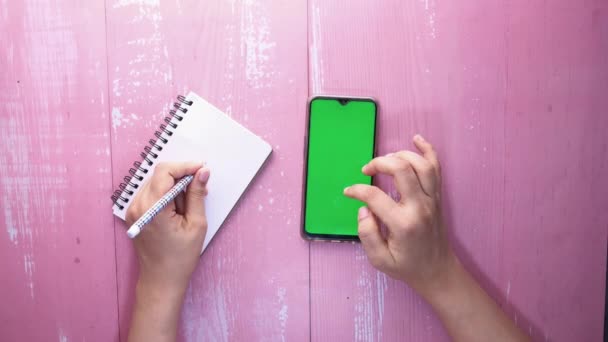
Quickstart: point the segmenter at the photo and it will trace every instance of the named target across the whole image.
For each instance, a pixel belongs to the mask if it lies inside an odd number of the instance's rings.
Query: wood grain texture
[[[0,341],[126,341],[137,271],[135,257],[122,220],[113,220],[108,199],[168,111],[176,95],[193,90],[272,143],[274,154],[203,256],[187,294],[179,335],[183,341],[307,341],[445,341],[448,337],[428,306],[410,288],[371,269],[359,245],[307,243],[299,238],[300,205],[305,104],[308,94],[336,94],[374,96],[379,102],[379,154],[413,147],[410,138],[420,132],[437,146],[444,169],[444,207],[452,241],[462,260],[515,321],[538,341],[592,341],[601,340],[608,226],[607,200],[608,131],[608,2],[596,0],[408,1],[319,0],[282,2],[117,0],[69,2],[27,1],[0,2],[0,68],[0,134],[5,142],[0,145],[0,278],[4,280],[0,298]],[[381,177],[378,184],[397,197],[390,181]]]
[[[607,143],[608,119],[606,115],[608,87],[608,3],[595,1],[568,2],[512,1],[506,9],[509,29],[505,36],[508,47],[508,96],[505,109],[505,168],[504,269],[500,283],[511,315],[537,340],[562,341],[602,341],[604,305],[601,299],[605,290],[606,250],[608,215],[606,208],[608,189],[608,148]]]
[[[167,112],[176,95],[193,90],[268,141],[275,149],[268,162],[214,239],[202,258],[187,295],[180,328],[180,339],[189,341],[266,340],[305,340],[309,338],[308,246],[298,235],[297,224],[299,220],[304,111],[307,96],[306,3],[302,1],[263,3],[248,1],[220,2],[215,1],[167,3],[155,1],[109,1],[107,5],[110,84],[111,88],[113,171],[116,187]],[[136,274],[136,262],[131,245],[124,232],[124,223],[116,220],[121,337],[126,340]]]
[[[607,219],[600,193],[605,193],[608,182],[599,175],[606,170],[605,108],[606,78],[606,5],[600,2],[534,1],[506,1],[500,2],[392,1],[379,4],[363,1],[311,1],[309,9],[310,92],[371,96],[379,100],[379,154],[399,149],[412,149],[411,136],[419,132],[435,144],[443,162],[445,210],[453,243],[464,262],[486,288],[535,339],[562,340],[600,340],[604,283]],[[311,251],[311,333],[313,340],[401,341],[447,340],[440,323],[408,287],[387,279],[369,267],[360,246],[312,244]],[[378,183],[395,197],[393,186],[381,178]]]
[[[0,277],[2,283],[0,294],[0,341],[112,341],[118,338],[113,220],[108,214],[107,196],[111,193],[109,118],[107,107],[104,17],[102,1],[88,1],[82,4],[44,1],[7,1],[0,3],[0,64],[2,71],[0,78],[0,171],[0,261]]]

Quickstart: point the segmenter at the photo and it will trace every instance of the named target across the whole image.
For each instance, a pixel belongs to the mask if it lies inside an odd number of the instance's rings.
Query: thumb
[[[362,245],[367,255],[370,262],[374,267],[385,273],[393,262],[393,258],[389,251],[387,243],[380,231],[379,226],[375,217],[367,207],[362,207],[359,209],[358,220],[358,234]]]
[[[185,207],[185,217],[186,221],[199,227],[206,224],[204,200],[207,194],[207,189],[206,185],[210,175],[210,170],[206,166],[197,171],[192,181],[187,188],[186,192]]]

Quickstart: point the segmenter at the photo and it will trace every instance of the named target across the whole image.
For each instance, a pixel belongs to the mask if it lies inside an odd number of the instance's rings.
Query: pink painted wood
[[[299,214],[302,159],[304,111],[307,94],[306,3],[302,1],[281,4],[209,2],[203,6],[194,1],[170,6],[148,1],[135,4],[119,3],[108,7],[109,74],[111,87],[112,137],[114,184],[118,185],[130,166],[169,110],[177,94],[193,90],[267,140],[275,149],[268,162],[203,256],[187,296],[180,333],[184,340],[306,340],[309,334],[308,261],[308,244],[301,240],[297,232]],[[124,232],[124,223],[116,220],[116,236],[120,323],[121,335],[125,341],[131,311],[136,270],[132,247]]]
[[[413,148],[410,138],[419,131],[435,143],[443,162],[445,209],[453,241],[462,259],[523,329],[539,340],[601,340],[602,328],[607,223],[606,200],[601,197],[608,193],[606,137],[608,119],[602,113],[606,109],[608,32],[606,3],[595,1],[506,1],[502,2],[392,1],[379,4],[365,1],[311,1],[309,12],[310,92],[376,96],[380,102],[379,153]],[[311,334],[313,340],[447,340],[439,323],[423,303],[406,286],[389,280],[366,265],[360,246],[311,245]],[[380,184],[393,193],[392,186],[381,180]]]
[[[19,1],[0,4],[0,66],[2,71],[0,78],[0,208],[0,261],[0,304],[0,341],[75,341],[90,340],[109,341],[117,339],[116,275],[113,221],[108,212],[107,196],[111,193],[110,139],[106,70],[105,34],[102,2],[88,2],[77,8],[65,3]]]
[[[409,288],[371,269],[359,245],[306,243],[298,236],[305,104],[308,95],[329,93],[377,97],[380,104],[379,153],[408,148],[412,134],[422,132],[439,150],[444,169],[444,205],[452,239],[465,263],[514,319],[538,341],[601,340],[608,213],[606,207],[608,150],[606,146],[608,73],[608,4],[598,1],[528,0],[448,2],[435,0],[370,2],[364,1],[219,2],[132,0],[100,0],[77,6],[29,1],[0,3],[1,88],[0,133],[6,142],[0,148],[2,225],[0,278],[8,280],[0,292],[0,340],[126,340],[137,270],[135,257],[121,221],[112,219],[108,198],[163,118],[176,95],[193,89],[273,144],[274,155],[203,256],[188,293],[180,327],[180,340],[289,340],[342,341],[447,340],[447,335],[431,311]],[[380,185],[395,195],[389,181],[380,178]]]

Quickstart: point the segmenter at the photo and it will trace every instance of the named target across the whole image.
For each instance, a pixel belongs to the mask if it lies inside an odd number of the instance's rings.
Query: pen
[[[127,231],[127,235],[132,239],[136,237],[143,229],[145,225],[149,223],[159,212],[167,206],[167,204],[174,200],[180,192],[184,190],[193,179],[194,177],[193,175],[189,175],[184,177],[180,180],[162,197],[135,222]]]

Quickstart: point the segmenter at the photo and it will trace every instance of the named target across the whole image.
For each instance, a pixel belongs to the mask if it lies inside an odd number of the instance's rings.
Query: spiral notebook
[[[126,212],[138,190],[148,179],[159,162],[184,161],[204,161],[212,172],[208,184],[209,193],[205,200],[208,227],[203,247],[203,252],[228,215],[264,163],[272,150],[270,145],[212,105],[191,91],[186,97],[180,95],[169,116],[165,117],[164,122],[155,133],[155,139],[151,139],[141,154],[142,160],[134,162],[133,167],[129,171],[130,175],[126,176],[112,197],[114,215],[124,220]]]

